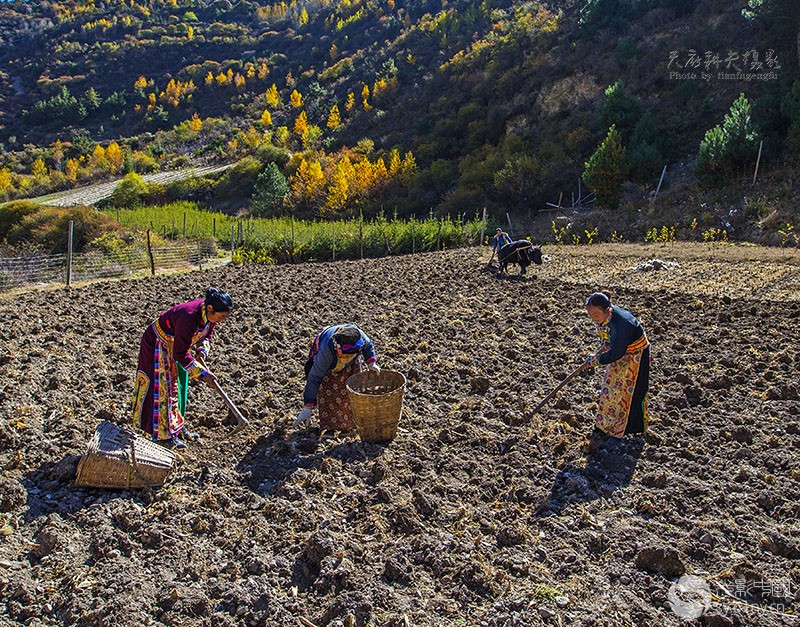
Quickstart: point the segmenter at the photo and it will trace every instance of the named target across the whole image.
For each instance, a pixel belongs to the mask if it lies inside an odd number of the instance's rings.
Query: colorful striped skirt
[[[631,344],[623,357],[607,366],[603,384],[598,403],[598,410],[595,418],[597,427],[606,434],[614,437],[645,432],[648,420],[648,401],[650,358],[650,345],[645,336]]]
[[[165,345],[159,341],[151,323],[141,339],[135,386],[131,406],[133,427],[139,429],[154,440],[166,440],[176,436],[183,429],[188,385],[188,373],[173,359]]]

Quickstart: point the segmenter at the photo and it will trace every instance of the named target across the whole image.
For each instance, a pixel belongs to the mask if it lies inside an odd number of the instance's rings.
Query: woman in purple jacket
[[[197,439],[198,435],[188,432],[185,423],[188,378],[204,381],[208,386],[213,387],[214,376],[205,365],[215,325],[227,318],[233,306],[232,299],[227,293],[210,286],[203,298],[179,304],[164,312],[148,326],[141,339],[137,373],[132,403],[133,425],[154,440],[179,448],[185,448],[186,444],[179,438]]]

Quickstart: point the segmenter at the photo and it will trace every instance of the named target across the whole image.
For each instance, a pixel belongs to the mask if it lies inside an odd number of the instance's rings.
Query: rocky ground
[[[703,246],[641,247],[631,246],[545,247],[545,263],[522,277],[497,278],[485,265],[490,255],[471,249],[376,260],[273,267],[226,267],[179,275],[31,291],[0,297],[0,625],[346,625],[790,625],[800,606],[800,349],[800,255],[795,251]],[[162,489],[125,492],[73,487],[76,465],[97,423],[104,418],[125,426],[141,332],[160,310],[198,296],[211,284],[231,291],[237,310],[218,330],[209,365],[253,426],[229,438],[233,422],[221,400],[202,384],[190,389],[189,422],[202,434],[202,443],[178,454],[177,466]],[[301,407],[302,365],[311,338],[321,326],[347,320],[358,323],[374,338],[382,366],[403,372],[409,381],[398,437],[388,445],[364,444],[353,436],[319,439],[317,430],[297,432],[290,421]],[[600,371],[582,374],[542,411],[531,418],[528,411],[598,344],[582,305],[589,291],[609,288],[616,302],[640,316],[652,341],[651,428],[647,435],[612,445],[588,440]],[[678,264],[651,270],[655,257]]]

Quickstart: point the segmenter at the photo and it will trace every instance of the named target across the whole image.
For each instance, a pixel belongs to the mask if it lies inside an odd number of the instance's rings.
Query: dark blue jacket
[[[606,325],[598,325],[598,331],[602,340],[609,345],[609,350],[598,355],[598,363],[605,365],[615,362],[624,356],[629,346],[644,335],[644,328],[634,315],[628,311],[612,305],[612,315]]]
[[[316,404],[319,387],[324,377],[336,366],[338,359],[333,341],[333,337],[341,327],[358,327],[353,324],[343,324],[341,325],[334,325],[326,328],[316,337],[309,355],[309,359],[312,363],[307,373],[307,380],[304,392],[303,399],[305,404]],[[359,329],[363,343],[360,353],[367,364],[377,361],[372,340],[363,332]]]

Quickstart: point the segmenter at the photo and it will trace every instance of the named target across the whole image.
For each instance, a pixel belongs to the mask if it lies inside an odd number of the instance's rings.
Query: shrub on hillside
[[[7,240],[10,245],[15,246],[27,243],[37,245],[54,254],[66,252],[70,220],[73,220],[73,252],[80,252],[91,242],[107,231],[115,230],[119,228],[112,218],[87,206],[76,206],[67,208],[53,207],[42,207],[39,211],[26,215],[10,229]]]
[[[229,208],[236,208],[242,205],[251,198],[256,180],[262,169],[261,163],[253,157],[246,157],[225,171],[217,184],[214,193],[214,197],[217,202],[225,205]]]
[[[109,203],[113,206],[119,208],[131,208],[141,203],[143,197],[149,192],[148,185],[140,175],[132,171],[124,177],[114,190],[109,198]]]
[[[0,205],[0,241],[5,240],[10,230],[22,220],[26,216],[35,213],[41,209],[41,205],[30,201],[21,200],[23,201],[14,201]]]
[[[724,117],[722,124],[708,130],[700,144],[697,159],[696,172],[699,180],[705,184],[719,184],[737,168],[749,164],[754,164],[758,149],[759,134],[752,121],[750,105],[743,92],[732,105],[729,111]]]

